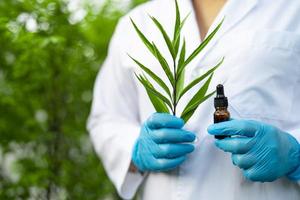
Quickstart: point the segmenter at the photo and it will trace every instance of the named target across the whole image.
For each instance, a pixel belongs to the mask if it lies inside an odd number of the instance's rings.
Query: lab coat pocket
[[[234,41],[231,44],[234,51],[228,55],[227,59],[231,59],[231,63],[235,63],[233,67],[226,86],[229,90],[230,98],[230,104],[241,117],[248,118],[255,118],[271,120],[278,120],[283,121],[287,119],[291,109],[294,92],[299,75],[300,61],[300,35],[288,32],[262,31],[248,31],[236,36]]]

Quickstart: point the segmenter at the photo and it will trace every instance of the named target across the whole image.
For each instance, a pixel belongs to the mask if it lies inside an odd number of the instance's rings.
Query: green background
[[[105,58],[109,41],[119,17],[135,6],[146,0],[139,0],[126,1],[122,0],[93,0],[81,0],[79,6],[72,0],[0,0],[0,199],[101,199],[118,199],[116,192],[106,175],[99,159],[93,151],[86,128],[86,122],[92,98],[92,90],[94,81],[101,64]]]

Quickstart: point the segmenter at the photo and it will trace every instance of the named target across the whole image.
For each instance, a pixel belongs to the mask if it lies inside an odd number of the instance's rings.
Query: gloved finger
[[[194,141],[196,137],[194,133],[185,130],[179,129],[164,128],[160,129],[154,130],[150,132],[150,136],[154,142],[158,144],[165,143],[179,143],[192,142]]]
[[[232,154],[232,160],[233,164],[237,166],[242,169],[248,169],[253,166],[256,162],[255,156],[254,158],[251,154]]]
[[[216,146],[226,152],[230,152],[236,154],[243,154],[247,152],[253,147],[254,143],[252,139],[253,138],[241,137],[235,137],[231,138],[227,138],[220,140],[215,140],[215,142]]]
[[[248,169],[243,171],[243,173],[244,177],[248,179],[248,180],[260,182],[270,182],[275,181],[278,177],[273,175],[273,172],[267,171],[269,170],[265,170],[262,168],[264,167],[257,164]]]
[[[184,126],[184,122],[183,119],[177,117],[166,113],[155,113],[151,115],[146,122],[147,126],[151,129],[169,128],[175,128],[179,129],[183,127]]]
[[[156,171],[165,171],[173,169],[177,167],[181,164],[186,160],[186,157],[184,156],[179,157],[170,159],[165,158],[155,159],[150,165],[151,170]]]
[[[212,135],[238,135],[242,136],[251,137],[255,136],[256,131],[259,130],[259,126],[260,127],[258,122],[250,120],[229,120],[231,121],[222,122],[210,125],[208,128],[208,133]]]
[[[189,144],[160,144],[159,143],[158,148],[154,148],[152,149],[152,153],[155,158],[174,158],[183,156],[194,151],[195,147],[193,145]]]

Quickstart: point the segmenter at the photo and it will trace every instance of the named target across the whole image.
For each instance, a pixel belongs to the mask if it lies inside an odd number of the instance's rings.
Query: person
[[[187,68],[184,83],[188,83],[205,72],[213,66],[224,56],[224,62],[214,73],[209,90],[210,92],[220,83],[224,84],[232,120],[213,125],[213,97],[201,104],[187,124],[183,123],[182,119],[168,114],[156,113],[143,87],[134,76],[134,72],[139,72],[138,66],[128,57],[127,53],[140,60],[160,77],[164,77],[159,64],[143,44],[130,23],[131,17],[150,41],[155,41],[160,49],[164,49],[165,45],[162,37],[148,15],[155,16],[165,27],[168,33],[172,32],[174,24],[171,20],[175,19],[174,0],[153,0],[139,6],[120,19],[110,43],[108,55],[96,80],[92,108],[88,123],[88,127],[95,150],[102,160],[105,170],[122,198],[131,199],[137,192],[143,200],[163,200],[167,199],[182,200],[204,199],[209,200],[255,200],[259,199],[270,200],[300,200],[300,102],[300,91],[298,87],[300,80],[300,10],[300,1],[277,0],[272,2],[265,0],[178,0],[181,17],[190,13],[182,30],[182,34],[186,41],[186,56],[190,54],[205,37],[209,33],[224,19],[222,26],[210,43]],[[193,95],[192,91],[178,107],[179,111]],[[213,135],[225,135],[232,136],[221,140],[215,139]],[[164,56],[169,52],[165,48]]]

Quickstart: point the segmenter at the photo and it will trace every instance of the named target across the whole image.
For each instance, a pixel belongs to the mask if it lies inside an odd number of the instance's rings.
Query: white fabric
[[[170,35],[173,30],[174,8],[174,0],[155,0],[139,6],[120,20],[110,45],[108,56],[98,77],[95,84],[94,100],[88,126],[96,151],[99,155],[110,178],[123,198],[132,198],[138,188],[141,187],[141,198],[147,200],[163,200],[168,199],[181,200],[220,200],[255,200],[259,199],[270,200],[300,200],[300,185],[285,178],[269,183],[252,182],[245,180],[240,170],[232,164],[230,154],[222,152],[214,146],[214,138],[207,133],[206,128],[213,122],[212,117],[214,111],[212,98],[200,106],[185,128],[195,132],[198,138],[196,149],[178,169],[165,173],[151,173],[146,177],[128,172],[133,145],[139,133],[139,127],[154,111],[144,89],[134,77],[133,72],[140,72],[138,68],[128,57],[127,52],[150,68],[167,81],[158,63],[143,45],[134,30],[130,22],[129,17],[133,18],[142,31],[163,50],[163,54],[171,58],[161,36],[149,18],[148,14],[155,16],[160,20]],[[296,0],[289,1],[283,0],[229,0],[216,19],[210,31],[226,16],[223,26],[209,45],[188,67],[186,75],[186,84],[213,66],[225,55],[225,61],[215,73],[209,91],[213,90],[218,83],[223,83],[225,87],[225,92],[229,100],[229,109],[233,118],[250,118],[272,124],[292,134],[300,141],[300,89],[296,86],[300,85],[300,1]],[[178,0],[182,16],[191,13],[183,29],[187,45],[187,56],[191,53],[200,42],[200,35],[192,5],[191,0]],[[193,91],[188,93],[179,106],[179,113],[192,95]]]

